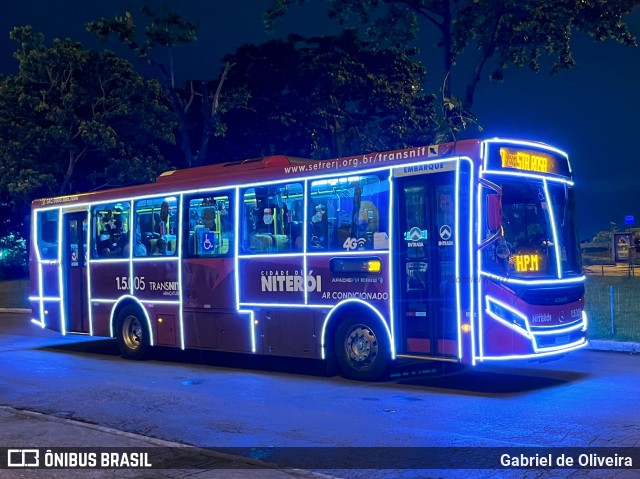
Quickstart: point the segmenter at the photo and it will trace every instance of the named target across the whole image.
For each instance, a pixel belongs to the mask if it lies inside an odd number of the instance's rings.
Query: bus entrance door
[[[458,344],[456,319],[454,230],[455,224],[455,170],[447,164],[440,164],[438,169],[424,171],[419,174],[396,172],[396,189],[400,200],[396,220],[395,249],[399,252],[398,259],[395,263],[397,269],[395,290],[398,298],[396,314],[398,329],[396,349],[400,355],[433,357],[443,359],[452,359],[457,356]]]
[[[82,212],[63,213],[64,240],[62,261],[64,281],[64,304],[67,332],[76,333],[89,333],[85,316],[87,312],[86,300],[87,288],[86,255],[87,242],[88,213]]]

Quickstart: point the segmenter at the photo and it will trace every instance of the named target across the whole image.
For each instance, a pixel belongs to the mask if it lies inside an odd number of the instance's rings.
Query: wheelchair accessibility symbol
[[[209,252],[214,249],[215,249],[215,233],[211,232],[205,232],[203,236],[205,236],[204,237],[202,241],[202,247],[204,251]]]

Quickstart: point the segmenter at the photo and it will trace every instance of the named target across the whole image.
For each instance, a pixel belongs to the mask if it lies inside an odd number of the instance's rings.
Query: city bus
[[[586,346],[587,317],[584,310],[584,283],[576,232],[573,182],[567,153],[539,142],[510,139],[469,140],[326,160],[273,156],[165,172],[152,184],[35,200],[32,205],[32,230],[30,262],[32,323],[63,333],[115,338],[124,357],[137,360],[155,346],[336,361],[343,376],[359,380],[376,380],[400,357],[469,365],[510,359],[543,360]]]

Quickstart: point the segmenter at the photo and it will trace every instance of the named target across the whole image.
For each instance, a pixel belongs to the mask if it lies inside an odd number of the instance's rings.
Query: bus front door
[[[64,282],[64,303],[67,332],[76,333],[88,333],[88,322],[85,317],[87,312],[87,280],[86,261],[87,220],[88,216],[86,212],[72,212],[63,214],[64,241],[62,258]]]
[[[395,250],[399,253],[396,257],[395,265],[397,269],[395,291],[398,298],[396,314],[397,326],[397,350],[400,355],[453,359],[457,356],[458,347],[456,305],[454,232],[456,200],[455,195],[455,172],[450,168],[441,168],[432,172],[408,176],[397,176],[395,189],[398,193],[399,201],[396,218]]]

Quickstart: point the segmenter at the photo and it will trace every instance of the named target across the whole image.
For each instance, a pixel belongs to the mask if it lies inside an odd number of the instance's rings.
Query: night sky
[[[474,110],[484,128],[484,132],[470,131],[466,137],[515,137],[544,141],[565,150],[570,156],[576,185],[581,240],[589,238],[597,231],[609,228],[612,220],[623,230],[625,215],[635,215],[635,227],[640,226],[640,54],[640,48],[626,47],[613,42],[597,43],[581,35],[574,43],[575,68],[552,77],[544,70],[536,75],[528,70],[509,70],[503,83],[489,83],[487,71],[476,92]],[[220,58],[244,43],[260,43],[274,38],[264,32],[261,14],[271,0],[244,0],[237,2],[198,0],[173,1],[186,18],[199,20],[201,26],[198,43],[186,48],[177,68],[187,77],[214,78],[219,69]],[[0,19],[0,74],[16,73],[18,63],[11,56],[17,45],[8,38],[12,26],[29,24],[44,34],[48,45],[54,37],[68,37],[81,42],[87,47],[117,49],[97,41],[84,30],[85,23],[103,17],[110,18],[127,10],[136,11],[132,1],[90,2],[83,0],[3,0],[3,13]],[[325,20],[325,0],[313,0],[306,8],[292,8],[289,15],[274,24],[274,36],[283,36],[292,32],[310,36],[337,32],[336,25]],[[633,33],[640,38],[640,9],[626,19]],[[420,45],[424,56],[436,49],[428,40]],[[434,91],[440,79],[435,71],[427,90]],[[426,63],[430,72],[439,60]]]

